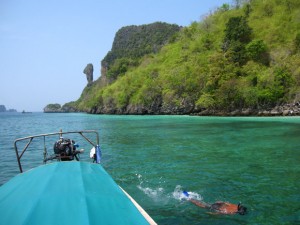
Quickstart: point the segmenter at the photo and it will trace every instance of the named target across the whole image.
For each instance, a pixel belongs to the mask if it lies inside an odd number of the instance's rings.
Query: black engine
[[[54,153],[59,155],[62,156],[62,161],[64,156],[65,158],[66,156],[66,161],[69,158],[71,161],[73,158],[73,154],[76,150],[75,142],[72,140],[68,139],[60,138],[61,139],[56,142],[55,141],[54,148]]]

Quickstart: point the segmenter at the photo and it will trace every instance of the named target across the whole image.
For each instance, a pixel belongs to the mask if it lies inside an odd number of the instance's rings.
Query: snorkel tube
[[[190,197],[187,191],[184,190],[182,193],[185,197]]]

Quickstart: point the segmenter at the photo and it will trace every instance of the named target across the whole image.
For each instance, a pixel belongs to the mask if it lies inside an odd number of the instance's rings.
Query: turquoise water
[[[139,202],[146,211],[160,224],[293,224],[300,224],[300,117],[280,118],[237,118],[170,116],[117,116],[74,114],[49,114],[37,113],[29,114],[5,113],[0,115],[0,185],[18,173],[18,169],[13,146],[14,139],[29,135],[60,131],[91,129],[99,131],[103,157],[102,164],[115,180],[122,187]],[[181,190],[189,190],[196,198],[212,203],[216,201],[228,201],[234,203],[242,202],[250,212],[244,216],[237,215],[229,216],[208,214],[206,210],[196,207],[181,197]],[[25,167],[29,169],[41,163],[43,148],[43,141],[42,146],[35,142],[24,156]],[[89,146],[79,140],[79,144],[87,150],[81,159],[89,162]],[[48,151],[52,150],[54,139],[47,146]]]

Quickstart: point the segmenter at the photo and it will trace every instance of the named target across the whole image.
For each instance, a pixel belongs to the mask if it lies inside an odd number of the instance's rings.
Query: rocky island
[[[58,111],[71,111],[101,114],[140,114],[197,115],[238,116],[285,116],[300,115],[300,37],[298,15],[300,8],[300,2],[295,0],[283,1],[268,0],[264,1],[253,0],[249,1],[235,1],[235,5],[224,4],[200,22],[193,22],[188,28],[159,22],[147,25],[122,27],[116,34],[112,48],[101,62],[101,77],[92,82],[88,66],[84,69],[88,82],[79,99],[61,106]]]
[[[9,109],[7,110],[5,106],[6,105],[0,105],[0,112],[17,112],[17,110],[15,109]]]

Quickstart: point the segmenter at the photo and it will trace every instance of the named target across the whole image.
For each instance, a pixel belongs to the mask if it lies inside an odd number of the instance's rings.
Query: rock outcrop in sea
[[[77,112],[77,110],[76,109],[72,107],[67,104],[66,104],[62,106],[60,104],[56,103],[54,104],[49,104],[43,109],[44,111],[44,113],[64,113]]]
[[[93,64],[90,63],[88,64],[87,65],[83,71],[84,75],[85,73],[87,78],[88,84],[89,85],[91,85],[93,81]]]
[[[9,109],[7,110],[5,106],[6,105],[0,105],[0,112],[17,112],[17,110],[15,109]]]
[[[6,107],[4,105],[0,105],[0,112],[6,112]]]

